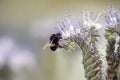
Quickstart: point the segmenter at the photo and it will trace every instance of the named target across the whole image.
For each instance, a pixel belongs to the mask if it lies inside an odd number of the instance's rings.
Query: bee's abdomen
[[[53,52],[54,51],[58,48],[58,45],[54,44],[54,46],[50,46],[50,48]]]
[[[49,45],[51,46],[49,47],[54,47],[55,45],[55,43],[53,43]]]

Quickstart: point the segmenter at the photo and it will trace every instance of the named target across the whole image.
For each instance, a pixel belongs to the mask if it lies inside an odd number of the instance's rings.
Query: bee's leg
[[[59,49],[60,48],[64,48],[64,47],[58,44]]]

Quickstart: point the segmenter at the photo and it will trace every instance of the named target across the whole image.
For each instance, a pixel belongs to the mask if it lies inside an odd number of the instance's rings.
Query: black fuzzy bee
[[[49,41],[50,46],[49,44],[51,50],[54,51],[58,48],[64,48],[60,45],[59,44],[59,40],[62,39],[61,33],[54,33],[56,34],[51,34],[50,39],[50,43]]]

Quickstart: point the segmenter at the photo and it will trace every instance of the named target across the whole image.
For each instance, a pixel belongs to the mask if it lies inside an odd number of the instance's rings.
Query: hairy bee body
[[[58,48],[58,44],[54,43],[50,44],[50,48],[53,52],[54,51]]]
[[[54,51],[61,45],[59,45],[59,41],[61,38],[61,34],[59,33],[55,33],[56,34],[52,34],[50,37],[50,45],[49,45],[51,50]]]

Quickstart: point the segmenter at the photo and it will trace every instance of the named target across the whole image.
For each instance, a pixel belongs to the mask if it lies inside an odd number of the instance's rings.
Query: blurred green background
[[[17,71],[12,70],[10,66],[4,69],[3,72],[1,68],[0,76],[1,78],[0,80],[27,80],[85,80],[84,76],[84,72],[82,64],[82,56],[80,51],[78,49],[76,52],[70,53],[69,54],[61,50],[56,51],[58,52],[53,52],[48,49],[50,48],[45,48],[47,49],[43,50],[44,45],[48,42],[49,37],[52,32],[54,32],[54,28],[57,22],[63,18],[68,15],[76,16],[80,16],[82,11],[92,11],[96,13],[106,10],[107,6],[110,4],[112,4],[120,8],[120,0],[0,0],[0,37],[7,36],[11,37],[16,40],[18,45],[23,47],[25,47],[33,51],[35,58],[36,64],[37,62],[36,67],[32,68],[32,72],[31,70],[26,71],[26,69],[20,68],[22,71],[17,70]]]

